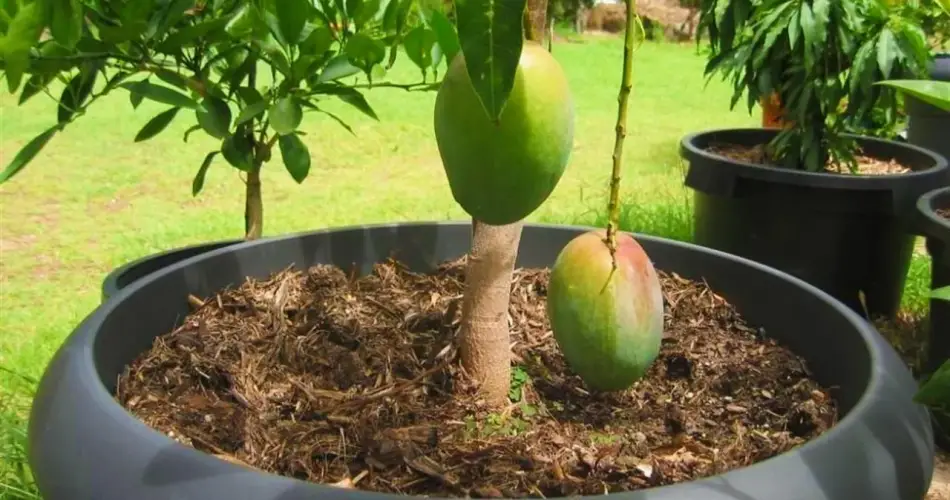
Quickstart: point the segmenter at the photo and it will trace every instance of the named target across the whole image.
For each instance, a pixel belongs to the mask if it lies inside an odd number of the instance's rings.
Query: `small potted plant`
[[[133,109],[146,99],[166,106],[134,135],[135,142],[147,141],[161,133],[175,120],[191,120],[194,124],[183,137],[202,132],[221,142],[219,147],[209,152],[197,169],[190,189],[195,197],[202,191],[208,170],[221,163],[241,172],[245,185],[244,238],[207,243],[151,255],[113,270],[103,282],[104,299],[145,275],[191,256],[262,236],[264,220],[261,170],[278,156],[292,179],[302,184],[312,167],[308,143],[300,127],[306,114],[321,114],[349,129],[349,125],[320,104],[325,99],[340,99],[373,119],[379,119],[362,92],[371,87],[396,87],[408,90],[437,89],[434,79],[444,54],[432,31],[449,22],[440,11],[434,20],[412,0],[322,2],[283,0],[262,7],[259,2],[228,0],[106,2],[98,7],[88,2],[70,1],[68,9],[45,0],[24,4],[12,12],[4,46],[5,77],[11,93],[18,94],[20,105],[48,89],[60,92],[55,123],[24,146],[0,174],[0,183],[8,181],[29,164],[56,134],[80,118],[92,105],[113,91],[127,91]],[[386,73],[401,52],[421,68],[420,82],[404,84],[387,81]],[[366,83],[354,83],[354,76],[365,76]],[[63,81],[63,89],[50,88]]]
[[[745,98],[750,110],[761,98],[776,95],[782,110],[781,127],[705,131],[689,135],[681,142],[681,153],[690,164],[684,181],[694,192],[694,236],[697,243],[769,264],[813,283],[862,314],[890,316],[897,312],[914,242],[907,225],[917,198],[924,192],[947,183],[947,161],[934,152],[903,143],[852,133],[882,110],[893,119],[898,101],[894,90],[872,84],[887,78],[912,78],[926,71],[929,54],[913,2],[802,0],[709,0],[702,2],[700,23],[712,50],[705,72],[711,77],[718,74],[733,83],[733,107]]]

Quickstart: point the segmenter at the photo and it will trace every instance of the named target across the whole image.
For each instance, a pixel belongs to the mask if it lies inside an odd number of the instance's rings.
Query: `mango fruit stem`
[[[626,135],[626,128],[628,101],[632,88],[632,63],[633,55],[638,47],[635,43],[635,33],[638,27],[643,32],[642,22],[636,12],[633,0],[625,0],[627,20],[625,34],[622,79],[618,99],[618,113],[615,127],[616,135],[615,144],[612,159],[612,169],[608,207],[608,223],[606,233],[605,242],[610,252],[613,268],[617,268],[616,253],[616,234],[619,229],[619,190],[620,186],[623,145]]]

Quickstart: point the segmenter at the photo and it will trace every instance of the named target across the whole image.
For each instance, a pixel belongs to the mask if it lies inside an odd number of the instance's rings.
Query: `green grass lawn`
[[[0,369],[0,499],[35,498],[15,457],[22,455],[30,384],[23,379],[38,378],[51,355],[76,324],[98,304],[101,278],[111,269],[134,258],[165,249],[208,240],[239,237],[243,228],[243,188],[237,172],[221,160],[210,169],[203,194],[191,197],[191,180],[204,155],[216,147],[215,141],[195,133],[185,145],[181,135],[194,121],[181,115],[167,132],[147,143],[133,144],[134,133],[163,107],[146,102],[134,112],[124,91],[117,92],[56,138],[26,170],[0,189]],[[327,105],[352,125],[356,138],[323,115],[307,116],[304,127],[313,157],[312,173],[303,185],[295,185],[276,159],[264,171],[265,236],[346,224],[442,219],[465,219],[464,213],[454,204],[437,153],[431,124],[434,94],[382,89],[367,94],[381,120],[378,124],[339,102]],[[704,87],[703,60],[693,47],[646,43],[636,56],[623,174],[625,228],[682,239],[689,239],[689,196],[682,184],[684,167],[677,154],[681,136],[701,129],[757,125],[759,117],[728,110],[729,88],[717,81]],[[616,38],[591,39],[583,43],[559,43],[554,49],[570,80],[577,107],[575,147],[566,175],[549,201],[531,217],[532,221],[590,223],[602,221],[610,170],[622,46]],[[21,108],[5,93],[0,99],[0,161],[4,166],[24,143],[55,121],[55,104],[41,94]],[[929,269],[925,259],[916,259],[905,300],[910,308],[919,310]],[[393,80],[418,81],[417,70],[403,63],[392,71]]]

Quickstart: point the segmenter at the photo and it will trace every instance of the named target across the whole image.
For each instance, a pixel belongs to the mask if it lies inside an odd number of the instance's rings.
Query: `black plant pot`
[[[942,209],[950,210],[950,186],[928,192],[920,198],[917,204],[917,209],[920,216],[920,230],[926,237],[926,248],[932,259],[932,276],[931,285],[933,289],[950,286],[950,220],[940,217],[935,211]],[[950,358],[950,302],[934,299],[930,300],[930,329],[927,367],[929,372],[936,370],[942,363]]]
[[[31,412],[29,428],[29,460],[44,500],[308,500],[320,499],[381,500],[397,497],[312,484],[244,468],[180,444],[140,422],[112,398],[118,376],[127,364],[150,347],[155,337],[172,329],[188,310],[183,297],[189,293],[202,296],[241,282],[248,276],[265,277],[292,264],[301,267],[326,262],[363,273],[371,272],[373,264],[393,256],[415,270],[430,270],[441,261],[463,255],[471,246],[469,223],[418,223],[412,224],[345,228],[245,243],[209,252],[165,268],[135,282],[87,317],[56,354],[43,377]],[[773,269],[734,256],[688,244],[644,236],[638,238],[659,268],[695,279],[703,279],[738,308],[748,321],[759,325],[806,359],[820,383],[838,388],[836,395],[843,417],[838,424],[818,438],[794,450],[751,466],[694,482],[610,496],[619,500],[917,500],[926,492],[933,470],[932,434],[926,410],[911,401],[917,385],[905,365],[866,321],[812,286]],[[588,228],[528,225],[523,232],[517,265],[533,267],[550,266],[563,246]]]
[[[950,159],[950,141],[947,141],[947,130],[950,130],[950,113],[911,96],[905,96],[905,108],[908,116],[907,139],[909,143],[929,149]],[[950,81],[950,54],[936,54],[930,70],[930,80]]]
[[[720,143],[750,146],[765,144],[779,132],[767,129],[729,129],[698,133],[682,139],[681,154],[689,163],[685,184],[694,190],[694,243],[748,258],[787,272],[820,288],[861,314],[866,311],[860,298],[862,291],[869,315],[892,317],[897,313],[913,249],[914,239],[912,226],[915,202],[923,193],[946,184],[950,175],[946,159],[932,152],[912,145],[867,137],[856,138],[866,155],[882,159],[897,159],[915,171],[906,174],[873,176],[808,172],[739,162],[707,151],[708,145]]]
[[[242,242],[244,240],[226,240],[195,245],[149,255],[116,268],[105,277],[102,284],[102,301],[104,302],[132,283],[152,273],[197,255]]]

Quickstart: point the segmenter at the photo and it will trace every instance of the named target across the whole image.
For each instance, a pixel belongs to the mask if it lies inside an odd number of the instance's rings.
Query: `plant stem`
[[[245,212],[245,240],[254,240],[258,239],[262,236],[263,220],[263,208],[260,175],[261,165],[256,163],[248,173],[246,181]]]
[[[252,168],[247,174],[245,198],[245,240],[256,240],[262,236],[263,220],[263,206],[261,188],[260,173],[263,163],[257,157],[257,144],[254,136],[253,121],[243,125],[255,157]],[[256,64],[253,64],[248,74],[247,79],[249,88],[256,88],[256,75],[257,71]]]
[[[459,347],[462,365],[466,373],[477,386],[479,396],[490,406],[497,408],[507,404],[510,379],[510,345],[508,321],[511,281],[523,226],[523,222],[500,226],[495,226],[476,221],[473,225],[473,246],[467,262],[461,313],[462,320],[459,332]]]
[[[610,251],[613,266],[616,270],[616,234],[619,229],[619,192],[621,176],[623,145],[626,135],[626,128],[628,101],[632,88],[632,56],[635,51],[634,38],[636,28],[641,27],[639,18],[635,12],[635,6],[633,0],[626,0],[627,16],[627,22],[625,31],[622,79],[618,99],[618,113],[615,127],[616,133],[615,144],[612,159],[612,168],[608,206],[608,222],[605,241]]]

